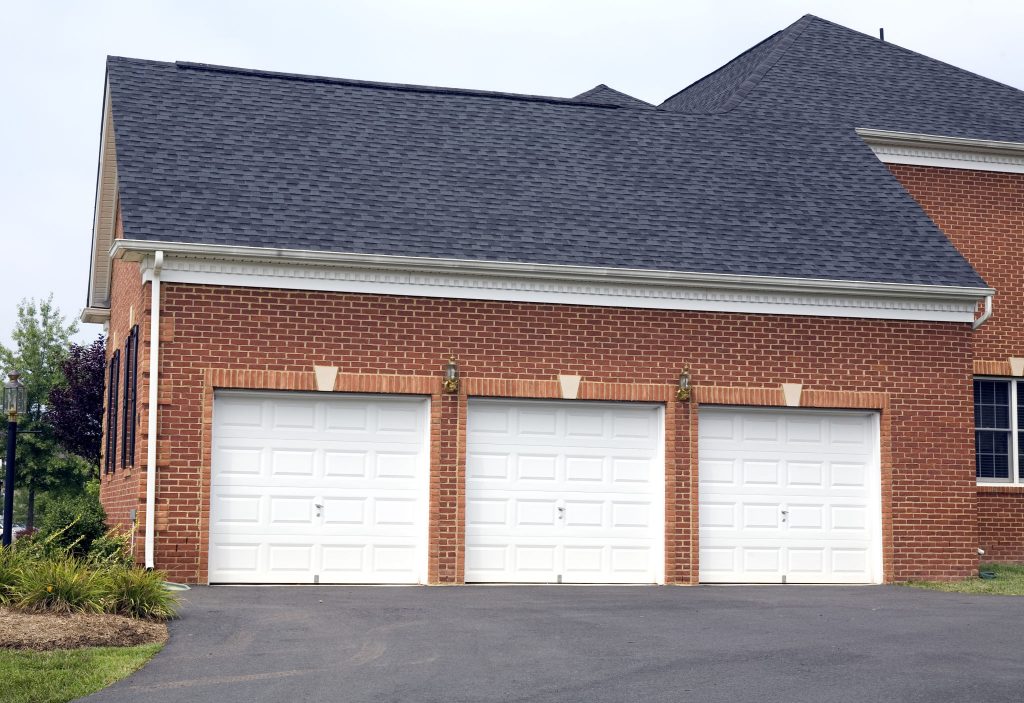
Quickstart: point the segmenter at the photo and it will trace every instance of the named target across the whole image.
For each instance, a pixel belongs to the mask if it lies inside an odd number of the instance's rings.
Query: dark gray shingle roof
[[[814,16],[808,15],[662,103],[663,108],[690,114],[719,114],[735,111],[741,119],[808,120],[837,130],[860,127],[1004,141],[1024,141],[1024,93],[1020,90]]]
[[[604,84],[599,84],[593,88],[572,98],[576,101],[612,105],[621,107],[646,108],[653,108],[654,106],[639,99],[611,88]]]
[[[108,68],[116,138],[121,205],[127,238],[411,256],[942,285],[982,286],[983,282],[855,134],[809,112],[753,119],[734,109],[723,114],[693,115],[616,100],[545,98],[280,75],[203,66],[110,58]]]

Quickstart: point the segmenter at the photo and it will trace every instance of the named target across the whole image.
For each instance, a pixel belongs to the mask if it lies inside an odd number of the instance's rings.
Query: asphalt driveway
[[[172,623],[169,645],[141,672],[86,700],[91,703],[195,701],[238,702],[275,701],[392,702],[584,701],[588,703],[641,701],[762,702],[897,701],[1022,701],[1024,695],[1024,599],[936,593],[896,587],[559,587],[352,588],[348,587],[221,587],[192,589],[180,620]]]

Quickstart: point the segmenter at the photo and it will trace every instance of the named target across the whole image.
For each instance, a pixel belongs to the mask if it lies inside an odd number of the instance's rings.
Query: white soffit
[[[855,131],[868,145],[882,162],[887,163],[1012,173],[1024,173],[1024,143],[974,139],[860,128]]]
[[[352,254],[117,239],[112,246],[111,257],[142,263],[144,281],[149,279],[154,251],[164,251],[162,282],[444,298],[701,311],[935,321],[968,323],[974,321],[977,302],[994,293],[992,289],[674,272]]]
[[[109,307],[111,275],[111,259],[108,255],[114,236],[117,207],[117,177],[116,154],[109,83],[104,90],[104,104],[101,128],[99,160],[97,179],[88,292],[88,304],[81,317],[84,322],[91,323],[104,321],[97,312]]]

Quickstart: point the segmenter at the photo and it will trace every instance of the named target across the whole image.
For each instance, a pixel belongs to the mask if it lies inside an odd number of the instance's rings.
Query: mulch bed
[[[63,615],[43,613],[28,613],[0,608],[0,649],[20,649],[41,651],[87,647],[114,646],[130,646],[166,641],[167,629],[164,623],[135,619],[111,614],[79,614]]]

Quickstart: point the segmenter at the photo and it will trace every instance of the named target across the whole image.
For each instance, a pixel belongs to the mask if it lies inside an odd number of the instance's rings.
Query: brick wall
[[[148,379],[148,328],[149,284],[143,285],[138,263],[114,261],[111,276],[111,310],[106,347],[106,356],[108,364],[115,350],[121,349],[122,362],[119,382],[117,444],[114,459],[115,472],[105,474],[106,456],[102,458],[100,496],[107,514],[108,524],[133,533],[136,559],[142,559],[142,535],[140,527],[143,521],[144,471],[146,440],[146,391]],[[135,466],[121,467],[123,425],[122,421],[124,384],[124,343],[134,322],[140,329],[137,395]],[[115,237],[123,237],[123,226],[119,212],[115,227]],[[104,392],[104,429],[106,434],[107,411],[107,394]],[[132,509],[138,509],[137,523],[133,524],[129,516]]]
[[[1024,357],[1024,247],[1024,174],[1019,174],[892,164],[888,167],[914,199],[997,293],[992,317],[975,335],[975,359],[1005,361],[1009,357]]]
[[[696,579],[695,413],[669,399],[681,366],[690,364],[698,394],[707,387],[711,402],[731,402],[728,389],[750,389],[750,399],[782,404],[779,382],[803,382],[806,396],[829,408],[876,396],[884,414],[887,579],[964,577],[976,569],[977,534],[970,396],[971,361],[969,325],[642,310],[165,284],[162,303],[159,480],[157,519],[157,567],[170,569],[173,579],[195,582],[205,580],[208,507],[211,386],[314,389],[312,365],[339,366],[338,390],[437,389],[448,353],[455,353],[465,380],[463,395],[435,397],[431,497],[431,580],[458,583],[462,569],[466,393],[557,397],[557,374],[583,375],[580,397],[662,399],[671,409],[667,419],[667,536],[669,581],[686,583]]]
[[[1010,376],[1009,357],[1024,357],[1024,199],[1024,174],[1005,173],[890,164],[890,170],[996,292],[992,318],[974,334],[974,372],[980,375]],[[981,545],[987,552],[985,559],[1015,561],[1024,561],[1024,491],[1017,489],[991,489],[979,487],[979,508],[978,515]]]
[[[986,553],[982,560],[987,561],[1024,563],[1024,489],[1011,487],[980,486],[978,491],[979,545]]]

